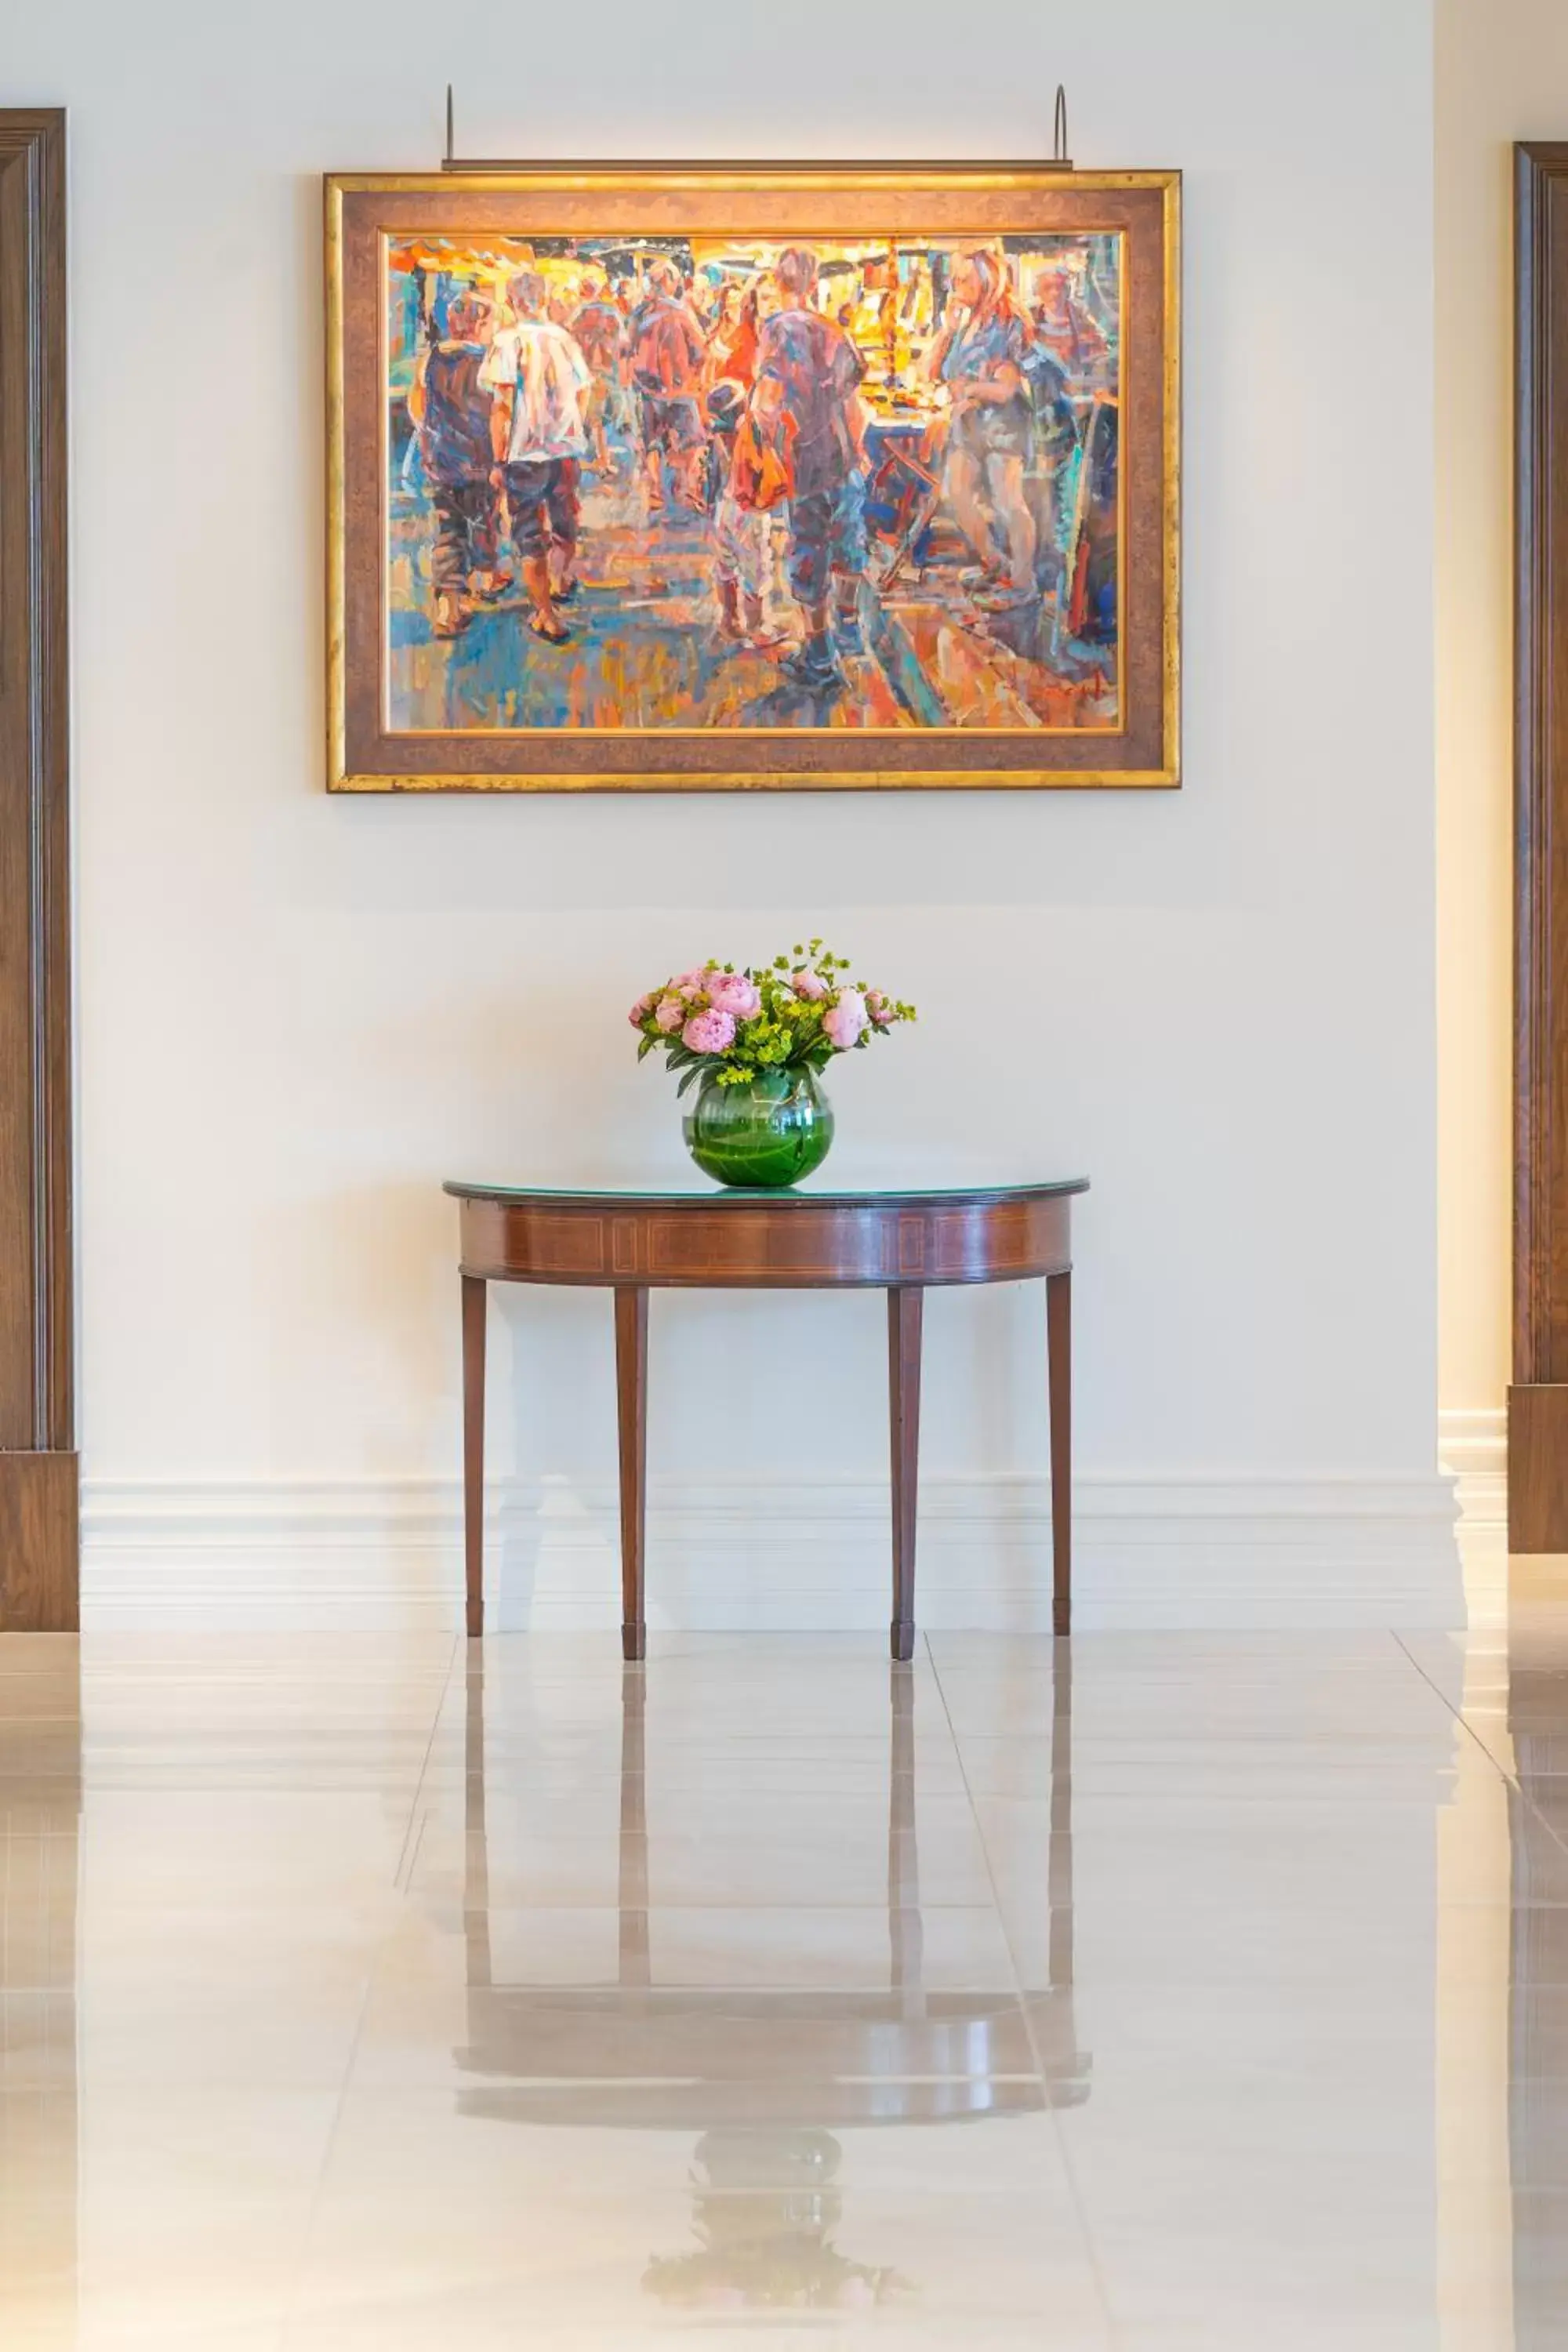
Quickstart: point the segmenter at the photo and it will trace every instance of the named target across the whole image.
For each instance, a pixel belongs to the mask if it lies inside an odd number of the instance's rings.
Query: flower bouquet
[[[628,1018],[640,1035],[638,1059],[660,1050],[679,1078],[679,1095],[698,1089],[684,1121],[684,1140],[700,1168],[726,1186],[784,1187],[811,1172],[825,1159],[833,1137],[833,1114],[818,1081],[828,1062],[915,1018],[915,1008],[847,976],[851,965],[816,940],[759,969],[709,963],[671,979],[637,1001]]]

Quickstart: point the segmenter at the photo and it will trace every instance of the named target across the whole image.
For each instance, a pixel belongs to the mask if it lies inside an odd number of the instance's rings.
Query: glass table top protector
[[[978,1179],[929,1184],[885,1182],[847,1185],[810,1180],[791,1188],[721,1189],[694,1171],[689,1181],[656,1181],[646,1183],[587,1180],[581,1183],[530,1184],[466,1179],[446,1179],[443,1191],[458,1198],[502,1199],[538,1202],[590,1202],[668,1204],[760,1203],[788,1209],[791,1205],[858,1206],[880,1201],[967,1202],[1046,1194],[1062,1196],[1087,1192],[1089,1181],[1085,1177]]]

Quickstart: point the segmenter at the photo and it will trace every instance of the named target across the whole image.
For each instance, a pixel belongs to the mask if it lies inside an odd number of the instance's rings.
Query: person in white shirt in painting
[[[557,607],[575,596],[579,467],[590,449],[584,405],[593,383],[592,370],[574,336],[546,315],[548,283],[535,271],[522,271],[510,280],[507,295],[515,323],[496,332],[479,379],[493,394],[489,433],[496,466],[492,479],[506,494],[520,571],[532,607],[529,626],[545,643],[560,646],[570,637]]]

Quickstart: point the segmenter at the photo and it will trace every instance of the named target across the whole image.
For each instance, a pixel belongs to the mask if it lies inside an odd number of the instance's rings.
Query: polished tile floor
[[[1535,2352],[1568,2345],[1568,1580],[1516,1591],[1511,1638],[1374,1634],[933,1635],[905,1670],[865,1637],[668,1636],[625,1671],[606,1636],[443,1638],[117,1636],[0,1641],[0,2347],[238,2352],[455,2352],[742,2341],[783,2328],[817,2342],[1089,2352]]]

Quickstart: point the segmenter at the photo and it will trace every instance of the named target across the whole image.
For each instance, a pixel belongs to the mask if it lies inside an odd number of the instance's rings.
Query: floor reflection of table
[[[1034,2050],[1026,2073],[1016,2060],[1019,1988],[935,1991],[925,1983],[917,1822],[916,1678],[890,1666],[887,1872],[888,1978],[883,1990],[785,1990],[659,1984],[647,1814],[647,1707],[657,1704],[658,1678],[638,1666],[623,1669],[616,1979],[610,1985],[498,1986],[492,1969],[485,1799],[484,1661],[475,1650],[468,1672],[466,1927],[471,2034],[459,2065],[493,2084],[462,2094],[463,2112],[522,2121],[710,2129],[757,2120],[760,2090],[772,2128],[925,2123],[1037,2110],[1042,2096],[1057,2106],[1086,2099],[1088,2060],[1079,2050],[1073,2008],[1070,1650],[1057,1643],[1053,1683],[1047,1986],[1022,1989]],[[763,2089],[756,2072],[760,2037],[770,2062]],[[997,2049],[1004,2029],[1014,2037],[1011,2052]]]

